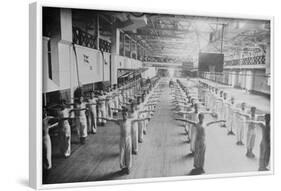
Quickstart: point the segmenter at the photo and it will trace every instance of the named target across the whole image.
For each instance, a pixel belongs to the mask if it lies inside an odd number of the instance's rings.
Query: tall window
[[[119,54],[122,56],[124,56],[124,45],[125,47],[124,43],[125,39],[124,40],[125,36],[123,32],[120,32],[120,47],[119,52],[120,50]]]
[[[52,78],[52,70],[51,55],[51,44],[49,39],[48,44],[48,75],[51,80]]]

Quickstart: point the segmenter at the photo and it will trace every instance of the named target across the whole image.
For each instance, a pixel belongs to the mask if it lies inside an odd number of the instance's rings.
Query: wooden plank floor
[[[111,123],[103,127],[99,127],[96,135],[92,135],[88,136],[87,144],[82,146],[75,144],[73,153],[69,159],[62,159],[54,156],[53,165],[53,169],[51,170],[45,183],[65,183],[87,181],[93,181],[123,179],[146,178],[158,177],[179,176],[187,175],[193,166],[193,158],[188,157],[189,149],[189,144],[186,143],[186,137],[182,124],[173,120],[173,115],[171,111],[172,106],[170,101],[171,99],[169,88],[165,88],[160,99],[158,108],[149,124],[148,131],[144,138],[144,142],[139,145],[140,146],[138,155],[133,155],[133,166],[130,175],[121,175],[119,172],[119,127]],[[239,147],[235,145],[236,140],[234,136],[227,136],[225,129],[214,125],[206,130],[206,140],[207,148],[206,153],[205,170],[207,174],[257,171],[258,165],[258,159],[249,159],[245,157],[245,146]],[[256,156],[259,156],[258,149],[260,141],[260,132],[258,132],[255,149]]]

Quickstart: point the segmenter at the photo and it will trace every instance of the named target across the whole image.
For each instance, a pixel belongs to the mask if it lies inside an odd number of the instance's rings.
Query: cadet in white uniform
[[[132,166],[132,140],[131,131],[132,121],[129,117],[128,119],[128,112],[127,108],[123,107],[122,114],[122,119],[114,119],[104,118],[102,119],[112,121],[114,122],[120,126],[120,140],[119,144],[120,152],[120,165],[121,171],[126,173],[129,174]]]
[[[105,95],[103,91],[101,91],[101,95],[99,96],[97,101],[98,105],[98,120],[100,124],[101,126],[102,124],[102,126],[106,124],[106,120],[103,118],[107,118],[106,107],[106,99]]]
[[[247,151],[246,156],[250,158],[254,158],[255,156],[253,152],[254,144],[255,146],[256,130],[256,124],[251,122],[249,123],[248,123],[247,140]],[[251,107],[251,115],[249,117],[250,120],[252,120],[256,121],[257,119],[257,117],[255,113],[256,112],[256,108],[255,107]]]
[[[228,106],[227,102],[228,103],[227,97],[227,93],[223,92],[222,95],[223,95],[221,109],[221,119],[227,121],[228,117],[228,113],[229,111]],[[226,123],[222,123],[223,128],[224,127],[228,127],[226,125]]]
[[[52,167],[52,150],[51,141],[49,133],[49,129],[57,126],[58,124],[59,123],[55,123],[51,125],[49,125],[49,120],[55,117],[50,116],[47,116],[47,112],[45,111],[43,111],[43,170],[46,171],[50,170]]]
[[[262,129],[262,137],[260,145],[260,149],[259,166],[259,171],[265,171],[270,169],[268,169],[270,158],[270,114],[265,114],[264,118],[264,122],[262,121],[257,121],[251,120],[247,122],[250,123],[250,122],[260,126]]]
[[[119,93],[118,89],[115,89],[113,93],[113,107],[115,108],[119,108]],[[115,111],[113,111],[113,114],[115,114]]]
[[[223,119],[224,117],[223,113],[224,115],[223,109],[224,105],[223,103],[224,101],[222,97],[222,91],[219,92],[221,93],[217,94],[217,95],[215,99],[216,99],[215,104],[216,102],[215,107],[215,111],[218,117],[218,119]],[[222,127],[225,127],[223,124]]]
[[[114,106],[113,93],[111,89],[108,93],[106,98],[107,102],[108,114],[109,118],[112,118],[113,116],[113,112],[112,108],[114,108]]]
[[[91,133],[95,134],[97,131],[97,98],[95,96],[94,92],[91,92],[90,95],[87,105],[88,109],[89,109],[90,119],[90,124],[89,128]]]
[[[134,103],[131,103],[130,106],[132,108],[128,109],[130,110],[130,118],[132,121],[131,127],[132,129],[131,133],[132,137],[132,152],[133,154],[137,154],[138,152],[138,123],[134,122],[134,123],[132,122],[138,119],[137,112],[136,112],[134,107]]]
[[[234,122],[236,129],[236,134],[237,140],[236,144],[239,145],[244,145],[243,141],[244,137],[245,126],[246,124],[246,119],[245,115],[247,115],[245,108],[245,103],[241,103],[240,109],[238,110],[234,110],[235,124]]]
[[[87,124],[86,113],[85,113],[87,109],[84,102],[82,101],[83,99],[83,97],[80,97],[80,100],[76,101],[75,100],[75,105],[74,109],[70,110],[70,114],[72,112],[74,112],[75,116],[76,124],[77,134],[80,139],[80,143],[83,144],[85,144],[86,138],[88,134],[87,133]]]
[[[58,115],[60,131],[60,149],[62,153],[62,155],[66,158],[70,156],[71,154],[71,128],[68,120],[70,119],[69,109],[65,107],[64,101],[62,101],[62,105],[60,106],[60,110],[58,111]]]
[[[235,133],[233,131],[234,124],[235,120],[234,113],[235,109],[234,98],[232,97],[229,102],[225,102],[226,110],[226,112],[227,114],[225,119],[227,120],[226,123],[227,128],[228,132],[227,135],[235,135]]]
[[[226,122],[223,120],[214,121],[206,123],[204,121],[204,115],[203,113],[199,113],[198,116],[198,121],[199,122],[190,120],[182,119],[175,119],[187,122],[194,126],[196,129],[195,147],[194,158],[194,168],[190,173],[190,175],[196,175],[204,173],[205,152],[206,148],[205,137],[205,128],[215,123]]]

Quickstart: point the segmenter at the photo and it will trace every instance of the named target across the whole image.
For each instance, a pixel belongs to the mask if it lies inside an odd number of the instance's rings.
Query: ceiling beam
[[[161,35],[157,36],[159,35],[147,34],[140,34],[138,33],[134,34],[132,33],[129,35],[134,36],[148,37],[152,37],[152,39],[162,38],[166,38],[179,39],[186,39],[183,37],[172,35]]]
[[[188,29],[171,28],[163,28],[155,27],[154,30],[163,31],[169,31],[182,32],[186,32],[188,33],[195,32]],[[154,28],[150,27],[146,27],[145,28],[141,28],[137,31],[149,30],[151,30]]]

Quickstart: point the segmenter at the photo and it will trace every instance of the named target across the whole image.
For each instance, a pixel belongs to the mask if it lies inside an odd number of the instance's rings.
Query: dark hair
[[[128,108],[124,106],[120,107],[122,108],[122,112],[128,112]]]
[[[198,116],[198,118],[201,117],[204,119],[204,114],[203,113],[199,113]]]

